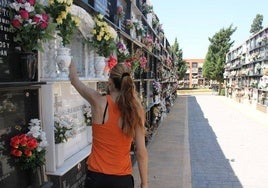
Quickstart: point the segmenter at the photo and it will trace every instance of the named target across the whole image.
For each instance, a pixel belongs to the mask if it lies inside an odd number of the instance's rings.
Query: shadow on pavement
[[[189,134],[190,156],[191,170],[192,178],[192,188],[220,188],[224,187],[233,188],[242,188],[241,184],[230,165],[230,161],[226,158],[219,145],[215,134],[210,125],[208,121],[205,117],[201,109],[194,96],[188,96],[188,124]]]

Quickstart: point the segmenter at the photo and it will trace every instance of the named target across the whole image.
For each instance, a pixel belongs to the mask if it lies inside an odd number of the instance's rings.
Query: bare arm
[[[95,90],[91,88],[86,86],[84,83],[79,80],[79,77],[78,77],[76,68],[74,62],[72,62],[69,68],[69,77],[72,85],[73,85],[83,98],[84,98],[93,106],[95,106],[96,102],[99,101],[102,96],[100,93]]]
[[[141,181],[141,188],[149,188],[148,181],[148,155],[147,150],[145,144],[145,137],[143,127],[137,127],[135,133],[135,142],[137,150],[136,149],[136,154],[138,165],[139,172]]]

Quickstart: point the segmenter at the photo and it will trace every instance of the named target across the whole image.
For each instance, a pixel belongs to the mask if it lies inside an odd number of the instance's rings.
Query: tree
[[[232,45],[233,45],[234,41],[231,41],[231,36],[236,30],[236,28],[232,28],[233,26],[231,25],[226,29],[223,28],[218,32],[211,38],[209,38],[210,44],[208,48],[208,52],[207,52],[202,71],[203,77],[204,77],[210,80],[215,80],[219,82],[219,95],[221,91],[221,84],[223,83],[224,79],[223,75],[224,71],[224,67],[226,59],[226,55]]]
[[[186,62],[183,59],[183,53],[182,49],[179,48],[179,44],[177,40],[177,38],[175,38],[174,44],[172,46],[172,51],[175,55],[175,62],[177,62],[177,70],[178,80],[184,79],[183,78],[187,70]]]
[[[262,23],[263,21],[263,15],[259,14],[257,14],[253,21],[252,25],[251,26],[250,32],[251,34],[255,34],[256,33],[262,29],[263,29]]]

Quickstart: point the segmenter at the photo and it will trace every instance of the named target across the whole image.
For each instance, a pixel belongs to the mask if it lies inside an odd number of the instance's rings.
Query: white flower
[[[42,130],[40,124],[41,121],[38,119],[31,119],[29,123],[27,123],[31,126],[28,127],[29,129],[28,133],[26,134],[29,135],[37,139],[38,141],[38,146],[37,151],[39,152],[44,149],[46,148],[44,147],[48,146],[48,143],[46,137],[46,133],[43,131]]]
[[[23,4],[19,3],[14,2],[10,4],[10,6],[11,8],[17,10],[15,11],[19,11],[22,5]]]
[[[31,130],[27,133],[30,134],[35,138],[38,138],[40,134],[41,128],[40,126],[36,125],[37,126],[34,125],[29,128]]]
[[[20,7],[25,8],[25,10],[28,10],[26,11],[31,12],[35,10],[33,5],[32,7],[31,4],[29,2],[25,2],[27,3],[23,3],[25,4]]]

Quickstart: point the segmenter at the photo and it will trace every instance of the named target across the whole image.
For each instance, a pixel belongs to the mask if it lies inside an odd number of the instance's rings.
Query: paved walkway
[[[175,104],[172,108],[171,112],[163,121],[152,141],[148,147],[149,157],[149,182],[150,188],[253,188],[268,188],[268,164],[267,160],[268,152],[268,115],[224,97],[212,95],[197,95],[195,96],[178,96]],[[139,181],[137,166],[136,164],[133,169],[137,188]]]

